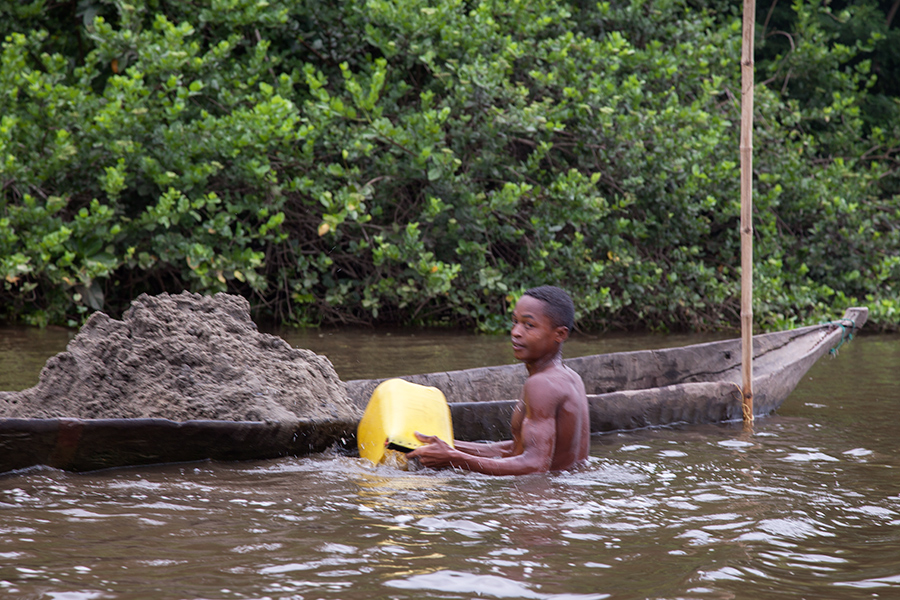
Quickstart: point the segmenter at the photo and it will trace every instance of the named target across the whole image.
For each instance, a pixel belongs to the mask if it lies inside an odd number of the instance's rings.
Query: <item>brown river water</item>
[[[0,475],[0,597],[64,600],[117,599],[417,599],[424,598],[599,599],[817,599],[900,598],[900,336],[860,336],[818,362],[776,415],[758,419],[752,434],[736,424],[677,427],[596,435],[589,464],[574,472],[518,477],[493,477],[450,471],[406,471],[371,467],[356,457],[329,455],[240,463],[190,463],[73,474],[42,467]],[[291,343],[328,355],[343,378],[386,376],[512,362],[506,338],[443,332],[311,332],[280,332]],[[71,332],[0,328],[0,390],[33,386],[44,360],[65,348]],[[567,345],[566,356],[707,341],[699,336],[581,336]]]

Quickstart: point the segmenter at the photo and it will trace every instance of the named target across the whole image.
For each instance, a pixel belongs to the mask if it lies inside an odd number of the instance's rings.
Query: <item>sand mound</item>
[[[249,316],[249,304],[244,297],[222,294],[210,297],[186,292],[178,295],[139,296],[119,322],[100,312],[92,316],[64,351],[47,361],[36,387],[18,392],[0,392],[0,417],[31,418],[73,417],[78,418],[163,418],[179,421],[199,419],[266,421],[348,419],[358,418],[358,408],[347,399],[345,388],[328,359],[307,350],[295,349],[279,337],[259,332]]]

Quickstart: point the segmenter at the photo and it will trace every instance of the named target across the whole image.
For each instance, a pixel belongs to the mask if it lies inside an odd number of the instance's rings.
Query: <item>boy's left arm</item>
[[[438,468],[451,466],[492,475],[516,475],[548,471],[552,463],[556,444],[556,411],[557,403],[553,386],[545,377],[530,377],[526,382],[524,392],[526,411],[520,430],[521,452],[511,456],[496,458],[468,454],[455,449],[435,436],[424,436],[417,433],[417,437],[427,444],[408,453],[409,458],[418,458],[424,466]]]

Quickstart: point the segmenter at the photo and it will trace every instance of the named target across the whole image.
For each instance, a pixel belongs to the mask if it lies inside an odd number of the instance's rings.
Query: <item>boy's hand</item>
[[[436,436],[425,435],[415,431],[415,436],[426,445],[420,447],[406,454],[408,458],[417,458],[423,466],[435,468],[438,468],[450,465],[450,455],[453,449],[444,441]]]

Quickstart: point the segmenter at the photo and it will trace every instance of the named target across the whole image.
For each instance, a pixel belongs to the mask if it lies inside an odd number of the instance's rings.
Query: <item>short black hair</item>
[[[524,295],[530,296],[544,302],[547,306],[546,312],[550,319],[554,327],[564,326],[568,328],[570,332],[574,329],[574,304],[568,293],[559,287],[546,285],[529,289],[524,292]]]

